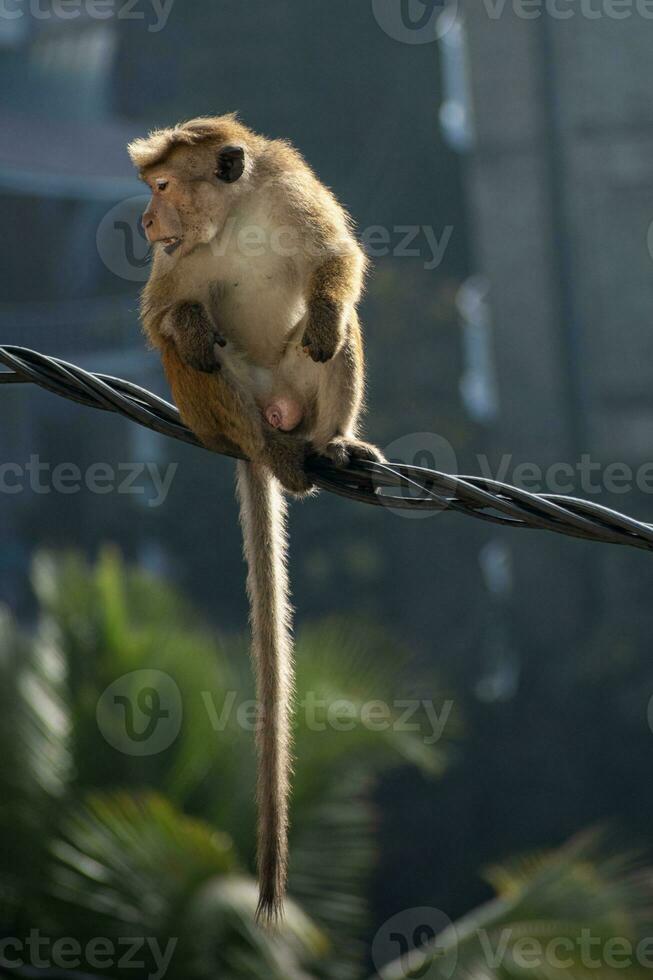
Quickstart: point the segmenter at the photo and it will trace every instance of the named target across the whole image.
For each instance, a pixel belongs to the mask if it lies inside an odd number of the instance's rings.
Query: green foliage
[[[71,727],[66,698],[64,664],[46,629],[33,643],[21,636],[8,616],[2,612],[0,616],[0,751],[2,758],[0,769],[0,835],[4,841],[11,841],[11,845],[3,848],[0,875],[0,899],[2,907],[18,915],[18,910],[39,908],[39,887],[47,860],[45,841],[64,801],[74,770],[71,749]]]
[[[461,976],[475,980],[514,980],[528,976],[532,980],[580,980],[591,977],[608,980],[627,975],[630,980],[649,975],[651,962],[650,941],[646,958],[637,947],[651,926],[651,886],[649,873],[644,874],[633,859],[603,856],[597,834],[586,834],[553,852],[531,856],[489,869],[487,877],[497,890],[497,898],[443,931],[432,944],[415,950],[381,970],[375,980],[407,980],[411,977],[434,980]]]
[[[255,925],[254,692],[246,641],[217,637],[199,622],[196,613],[165,584],[137,569],[125,568],[117,552],[107,550],[93,567],[76,556],[38,558],[34,566],[34,584],[41,611],[35,635],[25,638],[6,615],[0,617],[0,749],[5,764],[0,771],[0,833],[13,844],[0,857],[0,892],[6,928],[19,937],[36,925],[50,937],[75,937],[85,951],[97,936],[118,942],[148,936],[144,972],[156,975],[154,944],[167,955],[165,975],[172,980],[258,980],[358,980],[363,974],[368,880],[375,861],[373,789],[380,774],[410,762],[428,776],[437,776],[445,767],[446,750],[423,704],[433,702],[434,679],[424,678],[425,692],[405,687],[407,654],[371,625],[333,620],[302,630],[297,639],[296,755],[288,916],[278,933],[269,933]],[[405,980],[406,976],[484,980],[616,978],[606,955],[599,968],[586,966],[581,939],[586,934],[605,952],[616,938],[636,944],[650,918],[651,887],[632,861],[602,857],[594,837],[583,837],[556,852],[509,863],[487,872],[498,896],[440,934],[433,943],[382,969],[381,980]],[[127,702],[162,675],[178,694],[179,714],[168,715],[174,736],[148,755],[114,739],[125,727],[124,707],[102,697],[117,681]],[[552,967],[545,951],[552,940],[571,943],[573,958],[567,968]],[[533,965],[533,941],[545,950],[543,965]],[[83,961],[80,969],[107,974],[94,963]],[[643,971],[634,963],[626,975],[635,978]],[[405,724],[405,702],[416,707]],[[444,730],[447,736],[456,731],[454,720]]]
[[[11,901],[16,929],[35,921],[45,923],[55,936],[155,936],[163,943],[175,936],[176,948],[168,976],[198,977],[228,976],[307,977],[359,977],[367,882],[375,859],[371,787],[385,769],[410,762],[433,774],[442,771],[445,756],[439,744],[426,744],[420,727],[403,732],[395,703],[407,656],[370,625],[332,622],[303,631],[297,642],[296,761],[289,916],[282,932],[273,938],[255,926],[254,692],[246,640],[218,640],[169,586],[139,570],[125,567],[116,551],[106,550],[93,567],[78,556],[41,556],[35,561],[33,580],[41,611],[36,637],[28,641],[6,620],[1,623],[5,708],[0,747],[13,761],[4,771],[19,784],[2,786],[11,805],[3,811],[7,829],[29,812],[14,853],[0,865],[0,885]],[[98,706],[106,689],[118,680],[129,701],[154,672],[163,672],[180,696],[179,731],[169,745],[149,755],[122,751],[101,734],[124,731],[124,709],[117,703],[98,725]],[[374,699],[387,706],[380,732],[365,724],[364,705]],[[44,843],[34,849],[35,835]]]
[[[279,980],[303,976],[299,964],[324,953],[326,944],[319,931],[295,905],[291,904],[280,936],[270,936],[253,924],[257,900],[257,883],[240,872],[231,839],[206,823],[184,815],[161,796],[117,793],[92,796],[86,804],[75,809],[63,822],[61,838],[53,842],[51,884],[52,899],[61,903],[60,918],[86,946],[102,922],[102,935],[119,938],[148,936],[176,944],[169,978],[199,978],[214,976],[268,976]]]

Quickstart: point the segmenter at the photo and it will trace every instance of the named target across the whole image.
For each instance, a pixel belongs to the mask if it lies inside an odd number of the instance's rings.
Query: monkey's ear
[[[243,174],[245,167],[244,159],[245,157],[244,148],[235,145],[223,147],[217,157],[217,167],[215,174],[219,179],[225,182],[230,183],[237,181]]]

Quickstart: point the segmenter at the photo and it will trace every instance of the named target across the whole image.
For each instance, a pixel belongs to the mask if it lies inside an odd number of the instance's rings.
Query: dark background
[[[353,215],[361,232],[382,225],[397,245],[400,226],[453,227],[443,262],[434,270],[422,235],[419,256],[389,255],[376,259],[362,311],[369,361],[368,436],[383,447],[400,440],[396,454],[478,474],[483,453],[495,472],[503,454],[512,454],[507,481],[519,463],[622,462],[635,469],[651,461],[653,409],[652,261],[646,236],[653,217],[652,22],[634,11],[626,18],[521,19],[508,4],[497,19],[477,0],[459,4],[461,20],[437,43],[407,44],[383,31],[368,0],[176,2],[163,30],[150,32],[153,12],[143,3],[144,19],[0,19],[1,133],[0,342],[32,347],[166,392],[155,355],[145,351],[137,320],[139,258],[129,279],[108,268],[101,255],[143,246],[136,231],[98,243],[100,221],[114,205],[140,192],[123,148],[130,137],[188,116],[236,110],[256,130],[292,139]],[[451,691],[465,726],[444,779],[432,782],[399,770],[380,787],[380,860],[372,891],[372,929],[400,909],[430,904],[456,917],[487,896],[477,869],[516,851],[554,845],[585,826],[608,821],[628,840],[648,846],[653,809],[647,705],[653,691],[651,648],[653,564],[648,554],[527,531],[496,529],[450,513],[417,520],[324,496],[291,508],[292,579],[299,622],[332,613],[370,617],[409,647],[419,668],[435,669]],[[0,596],[28,627],[34,612],[27,572],[34,549],[76,547],[93,555],[104,541],[117,542],[130,559],[167,576],[223,631],[241,631],[247,619],[231,464],[27,388],[1,391],[0,458],[24,464],[33,453],[48,463],[149,460],[180,463],[169,497],[158,509],[131,495],[0,494]],[[620,494],[605,488],[593,498],[645,520],[653,515],[650,495],[634,487]],[[430,459],[433,442],[427,432],[447,440],[454,457]]]

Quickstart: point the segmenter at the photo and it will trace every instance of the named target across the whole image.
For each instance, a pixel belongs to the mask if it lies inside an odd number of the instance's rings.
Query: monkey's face
[[[199,245],[210,243],[221,230],[234,203],[245,190],[247,182],[245,149],[241,146],[213,147],[177,147],[165,161],[150,168],[141,174],[151,191],[151,198],[141,220],[148,241],[166,254],[179,256],[187,254]]]

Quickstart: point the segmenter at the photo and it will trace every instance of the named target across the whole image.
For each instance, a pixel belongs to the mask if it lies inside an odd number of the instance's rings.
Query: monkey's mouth
[[[181,244],[183,239],[180,237],[168,237],[159,240],[166,254],[172,254]]]

